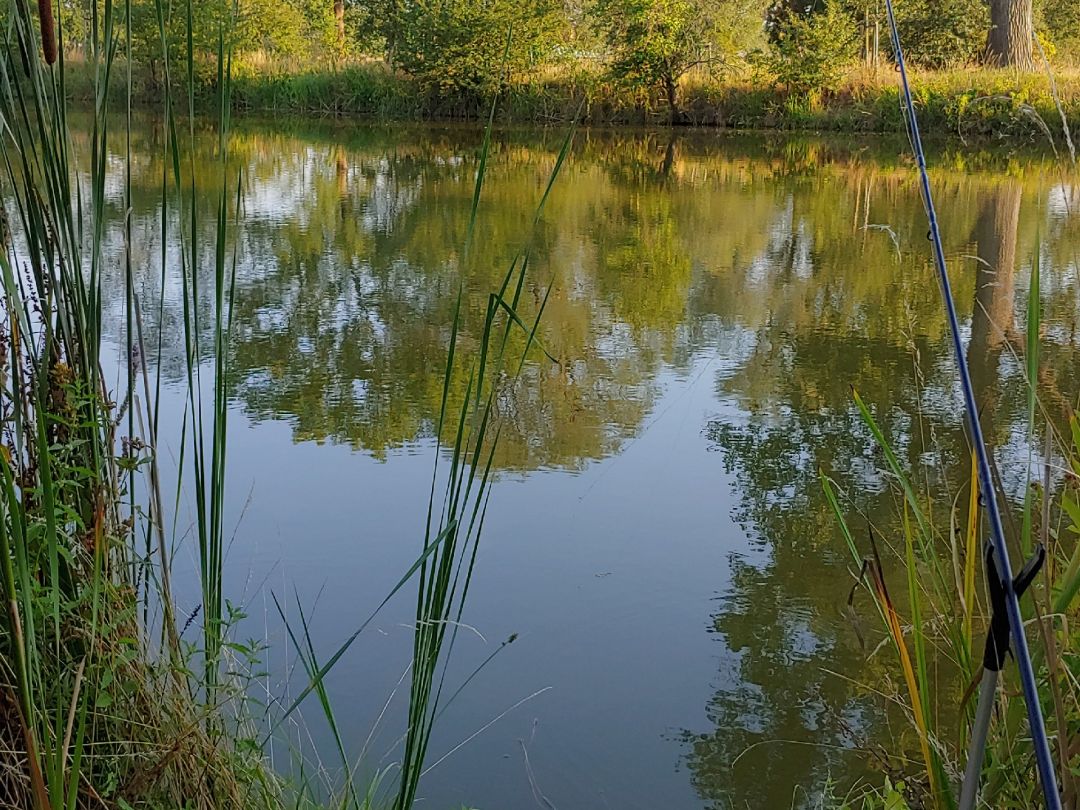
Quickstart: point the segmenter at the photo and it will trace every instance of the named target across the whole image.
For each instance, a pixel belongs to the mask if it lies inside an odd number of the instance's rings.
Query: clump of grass
[[[896,696],[917,732],[919,769],[909,769],[910,786],[925,786],[919,799],[928,807],[954,808],[974,707],[971,695],[980,675],[982,646],[988,624],[988,602],[976,585],[982,552],[983,523],[974,460],[966,497],[958,496],[952,504],[935,503],[929,488],[921,491],[901,464],[871,413],[855,394],[857,406],[884,457],[900,499],[902,537],[893,537],[870,528],[867,540],[848,521],[849,510],[835,482],[823,473],[821,481],[860,577],[884,622],[907,692]],[[1065,807],[1080,797],[1076,775],[1080,763],[1080,635],[1076,631],[1080,610],[1075,597],[1080,590],[1080,420],[1070,415],[1067,431],[1058,431],[1039,397],[1041,313],[1039,261],[1035,258],[1028,290],[1026,339],[1022,348],[1028,386],[1027,409],[1027,485],[1020,503],[1008,503],[998,479],[994,486],[1006,509],[1008,533],[1016,559],[1025,559],[1039,542],[1048,550],[1046,569],[1022,603],[1032,623],[1029,640],[1036,666],[1042,705],[1052,740]],[[1025,708],[1007,667],[983,767],[981,801],[994,808],[1027,808],[1039,804],[1038,782],[1023,721]],[[907,581],[907,600],[898,607],[889,597],[885,572],[899,566]],[[897,558],[882,563],[882,549],[898,549]],[[905,753],[903,743],[896,741],[898,755]],[[1059,476],[1052,470],[1063,467],[1067,474]]]
[[[213,103],[218,165],[213,188],[197,186],[195,118],[206,98],[191,48],[177,61],[166,32],[167,14],[185,14],[190,38],[194,0],[172,9],[162,0],[155,5],[164,68],[160,286],[177,273],[183,306],[185,401],[176,500],[186,491],[194,503],[191,533],[198,551],[199,606],[189,617],[175,616],[170,580],[172,536],[164,503],[158,457],[160,373],[162,347],[144,343],[143,320],[155,316],[137,297],[129,218],[123,221],[127,374],[124,388],[110,392],[102,372],[102,248],[108,227],[106,197],[112,162],[108,146],[118,104],[125,108],[124,207],[131,206],[131,112],[134,99],[129,6],[106,0],[92,9],[92,48],[83,64],[93,105],[88,182],[79,174],[67,128],[67,76],[61,27],[54,48],[24,3],[15,2],[0,69],[0,114],[8,126],[0,143],[6,169],[0,257],[5,307],[0,329],[0,583],[7,609],[0,618],[0,744],[18,755],[0,769],[0,792],[14,807],[53,808],[152,806],[219,807],[284,806],[286,792],[266,764],[249,712],[247,672],[257,666],[261,650],[228,640],[230,628],[243,617],[224,599],[223,570],[228,435],[229,349],[242,178],[230,159],[230,117],[235,102],[227,19],[219,35]],[[438,459],[430,495],[428,529],[419,557],[381,604],[417,578],[419,586],[408,722],[395,807],[414,804],[434,722],[453,696],[443,697],[446,669],[476,561],[499,431],[495,397],[519,375],[536,342],[542,304],[529,324],[518,311],[531,255],[528,241],[490,297],[481,344],[474,356],[457,346],[457,318],[450,340],[436,455],[450,457],[442,501],[437,500]],[[323,679],[368,623],[325,660],[314,649],[304,613],[300,627],[287,627],[308,675],[308,684],[279,722],[314,691],[337,742],[347,780],[333,806],[370,807],[381,781],[357,790]],[[471,242],[496,107],[492,102],[465,244]],[[211,244],[206,246],[195,198],[208,192],[216,202]],[[377,100],[394,92],[343,72],[339,80]],[[464,372],[469,379],[459,413],[451,405],[451,379]],[[537,222],[571,142],[569,133],[533,221]],[[288,794],[299,806],[316,806],[303,782]],[[193,622],[202,631],[199,644],[181,641]],[[211,290],[198,269],[211,261]]]
[[[167,806],[216,807],[258,802],[274,790],[257,757],[239,751],[237,733],[224,736],[221,704],[242,697],[242,684],[225,693],[207,689],[200,700],[191,675],[191,651],[181,650],[172,611],[162,510],[154,455],[156,411],[138,395],[138,382],[148,394],[147,353],[138,336],[130,251],[125,252],[128,374],[126,390],[109,392],[102,371],[102,289],[111,114],[117,53],[125,34],[126,7],[107,0],[91,10],[92,47],[87,60],[94,92],[88,179],[79,174],[68,134],[63,29],[31,14],[25,3],[13,3],[0,66],[0,115],[7,125],[0,146],[4,159],[3,243],[0,258],[4,296],[0,361],[0,577],[6,609],[0,617],[0,743],[11,753],[0,772],[0,793],[11,807],[57,808],[130,806],[153,802]],[[208,630],[204,684],[213,685],[214,660],[221,650],[220,584],[212,560],[204,569],[203,624]],[[211,478],[211,513],[220,513],[221,482]],[[215,416],[224,411],[224,390],[220,384],[213,390]],[[224,267],[224,242],[219,221],[218,267]],[[224,463],[223,434],[211,464]],[[196,470],[205,462],[196,443]]]
[[[266,74],[247,72],[237,75],[232,88],[232,103],[241,110],[312,112],[323,115],[351,114],[385,118],[414,118],[424,115],[424,96],[414,84],[402,77],[393,74],[376,64],[354,65],[338,71],[326,71]]]

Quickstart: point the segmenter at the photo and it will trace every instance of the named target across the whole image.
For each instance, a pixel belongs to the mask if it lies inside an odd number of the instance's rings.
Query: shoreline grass
[[[719,80],[691,74],[680,85],[681,125],[743,130],[778,130],[858,133],[903,133],[904,127],[895,80],[891,71],[851,70],[834,90],[804,94],[791,92],[765,77]],[[1080,129],[1080,68],[1055,69],[1054,85],[1045,72],[1029,73],[974,68],[945,71],[916,71],[912,77],[913,91],[926,134],[1017,141],[1044,139],[1048,128],[1059,140],[1062,113],[1071,129]],[[331,70],[265,72],[239,69],[231,82],[232,107],[239,111],[308,114],[394,121],[427,120],[484,122],[489,106],[484,98],[463,92],[432,93],[406,75],[394,72],[380,62],[366,61]],[[496,123],[548,125],[578,121],[585,124],[613,126],[668,126],[670,114],[661,96],[634,91],[610,80],[597,66],[575,70],[554,70],[532,77],[517,77],[504,85]],[[140,71],[135,71],[135,97],[142,104],[155,104],[162,90]],[[68,80],[68,96],[79,103],[91,99],[84,71],[74,70]],[[215,97],[212,82],[204,79],[196,94],[206,102]]]
[[[901,461],[870,410],[854,392],[856,406],[886,464],[896,497],[900,535],[870,524],[837,480],[839,471],[820,471],[821,484],[851,558],[855,580],[849,607],[859,590],[868,594],[872,609],[861,599],[860,613],[880,615],[885,643],[896,653],[893,665],[903,687],[889,696],[907,722],[893,731],[892,755],[906,764],[895,775],[907,786],[896,790],[887,779],[885,792],[875,788],[839,807],[954,808],[964,770],[990,608],[983,580],[987,575],[984,547],[986,528],[973,449],[970,476],[963,490],[944,502]],[[1080,796],[1080,724],[1080,671],[1077,594],[1080,590],[1080,493],[1080,418],[1069,407],[1064,426],[1043,402],[1040,382],[1042,309],[1038,246],[1030,266],[1025,333],[1013,346],[1027,379],[1026,476],[1022,497],[1007,499],[996,460],[991,462],[995,493],[1002,507],[1007,539],[1017,569],[1037,545],[1046,549],[1047,562],[1020,606],[1029,624],[1027,634],[1064,807],[1072,807]],[[1008,810],[1042,806],[1015,666],[1007,662],[997,692],[996,709],[982,770],[979,805]],[[907,585],[906,598],[892,599],[885,583],[889,572]],[[993,420],[992,407],[979,418]],[[915,744],[904,732],[914,730]]]

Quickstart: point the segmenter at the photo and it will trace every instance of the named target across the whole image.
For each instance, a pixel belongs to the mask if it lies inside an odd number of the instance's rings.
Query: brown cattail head
[[[38,0],[38,6],[41,31],[42,47],[44,58],[47,64],[53,65],[57,58],[57,45],[55,23],[53,11],[52,0]]]

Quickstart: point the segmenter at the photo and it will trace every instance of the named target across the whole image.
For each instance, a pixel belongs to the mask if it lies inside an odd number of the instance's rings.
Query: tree
[[[773,52],[772,67],[779,81],[792,90],[803,93],[834,89],[844,74],[856,52],[857,37],[854,22],[851,16],[838,0],[828,0],[819,11],[815,6],[806,12],[790,9],[783,10],[772,19]]]
[[[395,0],[378,0],[371,14],[381,30],[391,63],[416,77],[429,89],[469,91],[484,95],[493,91],[507,74],[527,70],[539,62],[553,48],[564,20],[557,0]]]
[[[990,29],[987,42],[986,61],[989,65],[1003,67],[1009,66],[1028,71],[1034,67],[1033,48],[1034,25],[1033,20],[1033,0],[990,0]]]
[[[721,65],[748,51],[763,36],[764,4],[755,0],[597,0],[593,13],[597,28],[612,52],[611,68],[616,77],[632,85],[644,88],[662,88],[670,111],[672,123],[680,123],[684,117],[679,107],[678,88],[680,78],[694,67]]]
[[[331,43],[332,13],[325,0],[199,0],[192,3],[191,34],[193,65],[198,76],[205,81],[213,81],[216,74],[216,60],[220,35],[237,58],[258,52],[271,57],[296,58],[317,58],[326,54]],[[131,0],[132,48],[135,61],[148,67],[152,81],[156,84],[163,80],[161,33],[158,24],[157,0]],[[188,34],[188,14],[172,12],[165,15],[165,32],[174,76],[181,76],[186,69]]]
[[[346,44],[345,9],[345,0],[333,0],[333,14],[335,22],[336,42],[336,55],[339,60],[344,55]]]

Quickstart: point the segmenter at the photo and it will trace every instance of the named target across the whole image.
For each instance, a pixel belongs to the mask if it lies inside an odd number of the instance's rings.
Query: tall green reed
[[[165,92],[168,136],[164,145],[166,164],[172,167],[173,190],[181,222],[188,221],[179,231],[187,410],[184,431],[189,439],[184,448],[190,464],[195,505],[194,528],[198,543],[203,635],[203,677],[208,699],[213,702],[218,681],[224,629],[222,582],[228,414],[228,350],[237,257],[235,241],[230,251],[228,236],[231,198],[229,148],[231,61],[230,31],[238,10],[235,1],[230,8],[232,18],[219,30],[217,64],[218,112],[216,120],[220,185],[215,194],[217,200],[213,250],[213,308],[209,314],[202,311],[199,268],[204,263],[196,206],[197,197],[195,140],[195,79],[192,0],[186,0],[186,83],[188,132],[187,155],[189,185],[184,184],[182,174],[184,157],[177,133],[172,87],[167,82]],[[167,6],[160,0],[156,4],[162,48],[167,63],[170,55],[166,24]],[[207,348],[201,320],[210,315],[212,344]],[[235,187],[234,215],[239,217],[241,179],[238,171]],[[207,355],[212,365],[209,382],[203,382]],[[177,487],[183,487],[183,459]]]
[[[0,621],[0,649],[11,666],[0,667],[0,705],[14,708],[0,712],[0,736],[9,750],[25,752],[25,772],[5,768],[0,786],[37,808],[66,808],[160,794],[210,807],[239,794],[229,741],[219,746],[207,733],[222,729],[215,697],[222,631],[221,562],[228,367],[216,363],[208,391],[201,382],[203,356],[227,357],[229,298],[237,254],[227,251],[228,215],[239,208],[226,179],[220,190],[214,251],[213,345],[204,351],[198,323],[196,262],[203,262],[192,204],[185,265],[191,465],[196,492],[204,625],[203,701],[195,699],[174,621],[156,447],[158,412],[150,381],[131,248],[131,26],[129,1],[92,3],[89,62],[95,87],[87,170],[77,160],[69,134],[65,94],[64,29],[44,2],[35,17],[24,0],[13,0],[7,11],[0,74],[0,147],[4,160],[3,244],[0,259],[4,290],[3,349],[0,365],[0,565],[6,610]],[[126,383],[115,397],[102,373],[103,325],[102,279],[109,261],[102,251],[111,222],[106,199],[111,170],[111,85],[123,43],[128,54],[125,129],[123,252]],[[228,166],[228,53],[224,28],[219,53],[220,141],[223,177]],[[160,660],[151,641],[153,605],[170,654]],[[162,274],[166,273],[169,192],[163,181]],[[170,105],[174,177],[179,188],[179,143]],[[165,4],[158,4],[163,50]],[[150,545],[156,535],[158,566],[153,566]],[[137,392],[140,375],[145,403]]]
[[[496,397],[505,385],[514,383],[534,346],[538,345],[537,330],[552,287],[549,282],[531,325],[518,314],[529,265],[532,235],[511,262],[498,291],[490,293],[478,355],[470,364],[465,395],[451,437],[450,464],[440,506],[436,499],[438,462],[434,469],[417,599],[409,714],[397,808],[404,810],[415,802],[433,725],[440,710],[447,663],[456,639],[474,570],[490,492],[492,464],[501,429],[495,414]],[[461,289],[451,336],[439,420],[436,433],[437,447],[442,447],[452,377],[455,369]],[[495,109],[493,102],[480,159],[464,254],[467,261],[486,164]],[[569,129],[533,217],[533,228],[540,221],[546,203],[571,147],[574,129]],[[429,563],[425,556],[437,539],[439,547]],[[515,344],[511,337],[516,334],[523,338]]]
[[[170,530],[159,459],[163,300],[144,310],[131,245],[132,77],[130,0],[92,4],[90,63],[94,90],[87,178],[72,147],[67,120],[63,29],[56,26],[55,64],[41,58],[36,44],[43,29],[23,0],[12,0],[0,77],[5,179],[17,225],[3,228],[4,347],[0,499],[0,579],[8,609],[0,621],[0,647],[11,666],[0,676],[0,694],[13,696],[15,722],[0,726],[10,749],[26,752],[24,781],[35,808],[72,808],[90,802],[184,801],[194,806],[278,804],[276,779],[265,772],[261,752],[237,757],[239,727],[246,722],[242,678],[237,687],[225,655],[229,616],[223,584],[228,433],[229,351],[243,177],[229,157],[232,70],[231,31],[239,8],[235,0],[219,32],[216,72],[217,185],[201,188],[196,170],[196,80],[192,0],[178,6],[156,0],[155,9],[164,73],[159,285],[176,274],[181,284],[185,399]],[[488,300],[479,350],[470,357],[457,345],[464,293],[461,286],[451,331],[425,537],[419,556],[382,601],[380,608],[416,577],[418,586],[408,719],[395,807],[414,804],[435,720],[477,672],[447,698],[443,696],[450,657],[476,563],[499,435],[496,398],[519,374],[535,346],[550,284],[529,322],[520,307],[530,263],[531,233]],[[108,390],[102,368],[103,320],[102,279],[110,262],[102,247],[112,226],[107,210],[114,122],[111,92],[122,53],[126,77],[123,120],[123,304],[127,363],[119,397]],[[181,644],[169,576],[181,501],[193,500],[192,532],[197,546],[202,644],[193,652]],[[305,614],[299,629],[287,628],[309,675],[307,685],[278,721],[286,718],[315,690],[349,776],[341,800],[346,806],[370,807],[380,782],[358,791],[323,680],[371,619],[323,662],[316,654]],[[478,166],[462,267],[466,275],[492,137],[493,101]],[[570,129],[536,208],[534,230],[573,141]],[[195,200],[209,191],[216,203],[211,240],[206,244]],[[469,379],[459,411],[451,403],[452,380],[463,373]],[[144,342],[146,319],[158,322],[156,346]]]
[[[116,557],[105,544],[121,530],[114,494],[119,476],[112,454],[112,426],[99,372],[101,298],[97,284],[102,263],[97,241],[84,242],[80,204],[72,185],[72,163],[63,97],[62,31],[44,4],[36,21],[22,1],[11,7],[0,74],[0,111],[5,129],[0,144],[6,171],[2,257],[5,312],[3,447],[0,463],[0,553],[7,610],[1,628],[14,671],[9,694],[15,697],[18,735],[7,725],[8,744],[26,753],[30,800],[37,807],[74,807],[78,799],[92,687],[83,677],[87,670],[97,670],[102,597],[108,587],[107,570]],[[95,66],[100,75],[111,65],[112,3],[105,3],[102,16],[94,8]],[[95,203],[104,196],[103,137],[96,125],[91,146],[90,190]],[[90,254],[88,276],[83,274],[85,252]],[[100,218],[93,218],[92,233],[100,233]],[[9,206],[17,216],[14,229],[9,223]]]

